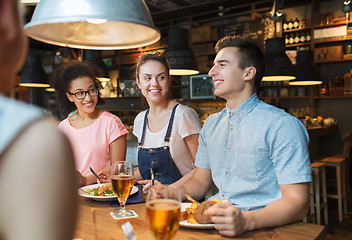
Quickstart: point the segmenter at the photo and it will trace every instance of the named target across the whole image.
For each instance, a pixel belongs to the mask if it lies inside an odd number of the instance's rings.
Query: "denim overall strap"
[[[169,123],[166,134],[164,140],[164,142],[169,143],[170,138],[172,129],[173,122],[176,109],[179,104],[175,105],[172,111],[172,112]]]
[[[140,141],[138,144],[138,147],[142,146],[142,145],[144,141],[146,127],[148,112],[149,114],[149,107],[146,111],[144,119],[142,134]]]

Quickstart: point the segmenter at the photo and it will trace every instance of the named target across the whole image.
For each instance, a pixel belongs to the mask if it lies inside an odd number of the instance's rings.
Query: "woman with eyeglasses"
[[[76,167],[81,176],[81,185],[89,185],[97,182],[96,177],[91,173],[90,168],[100,175],[107,176],[110,171],[110,166],[112,162],[121,161],[125,160],[127,146],[126,141],[127,131],[119,117],[95,107],[98,105],[104,103],[99,93],[100,84],[96,77],[98,73],[95,68],[91,64],[84,62],[73,61],[61,65],[53,72],[52,76],[59,103],[59,107],[62,114],[67,117],[59,123],[59,128],[66,134],[70,141],[74,152]]]

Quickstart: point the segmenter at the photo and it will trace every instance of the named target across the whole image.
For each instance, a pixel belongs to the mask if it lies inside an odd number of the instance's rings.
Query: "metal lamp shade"
[[[294,85],[298,86],[307,85],[317,85],[322,84],[322,80],[321,79],[317,68],[313,60],[314,60],[314,56],[313,51],[309,50],[301,50],[297,52],[296,63],[296,79],[289,82],[289,85]]]
[[[188,31],[187,29],[179,28],[171,28],[168,32],[168,46],[165,51],[165,55],[170,65],[170,75],[191,75],[198,74],[197,66],[194,54],[192,50],[189,46],[189,42]]]
[[[48,77],[41,64],[41,60],[39,56],[32,55],[28,55],[24,66],[21,73],[20,86],[31,87],[39,87],[46,88],[50,86],[48,82]]]
[[[135,48],[152,44],[156,42],[160,39],[160,33],[154,25],[147,7],[143,0],[45,0],[41,0],[37,5],[30,22],[24,26],[26,34],[34,39],[47,43],[66,47],[86,49],[109,50]]]
[[[283,38],[272,38],[266,40],[265,53],[265,74],[262,81],[283,81],[295,79],[293,71],[293,67],[291,62],[285,52],[285,42]]]
[[[351,1],[347,0],[349,1],[344,1],[344,3],[342,9],[342,10],[344,13],[348,13],[352,11],[352,5]]]

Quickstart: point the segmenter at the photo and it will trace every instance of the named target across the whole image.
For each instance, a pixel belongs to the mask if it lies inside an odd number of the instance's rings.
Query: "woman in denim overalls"
[[[138,170],[134,172],[137,180],[145,179],[146,180],[151,178],[151,168],[156,180],[164,184],[170,184],[177,182],[181,184],[193,174],[194,161],[198,145],[198,135],[201,128],[201,123],[195,111],[188,107],[168,98],[167,93],[171,80],[169,77],[169,67],[165,57],[161,54],[156,52],[154,53],[145,53],[141,55],[136,66],[136,81],[143,95],[147,100],[149,107],[146,111],[141,112],[135,119],[133,133],[138,137]],[[145,184],[149,181],[140,181],[141,184]]]

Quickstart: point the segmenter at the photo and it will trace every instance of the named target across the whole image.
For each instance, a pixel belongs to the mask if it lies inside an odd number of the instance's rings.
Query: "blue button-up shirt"
[[[255,94],[240,106],[232,110],[227,107],[220,112],[208,117],[200,133],[198,150],[196,158],[196,167],[210,169],[214,183],[218,188],[221,181],[222,187],[222,199],[228,199],[242,211],[262,208],[274,201],[282,197],[279,185],[306,182],[311,182],[311,167],[309,158],[308,145],[309,139],[307,131],[300,121],[283,110],[262,102]],[[219,198],[218,193],[212,198]]]

